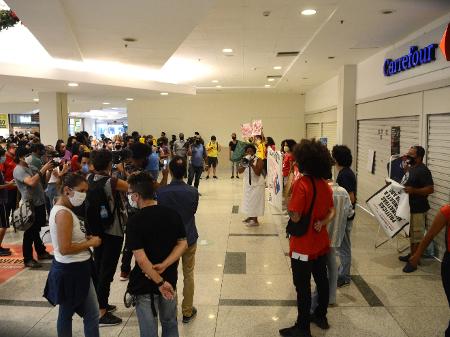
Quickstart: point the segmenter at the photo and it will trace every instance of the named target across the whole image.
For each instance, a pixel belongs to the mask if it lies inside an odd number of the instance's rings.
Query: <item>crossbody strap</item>
[[[314,180],[315,179],[310,176],[307,176],[311,181],[313,188],[313,198],[308,212],[308,216],[311,218],[312,213],[316,198],[316,186]]]

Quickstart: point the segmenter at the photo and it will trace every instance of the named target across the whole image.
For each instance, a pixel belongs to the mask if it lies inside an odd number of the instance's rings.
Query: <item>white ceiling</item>
[[[6,0],[43,46],[42,56],[83,61],[91,60],[119,62],[127,66],[140,66],[146,69],[165,70],[167,75],[191,72],[176,82],[197,87],[199,92],[223,91],[266,90],[281,92],[303,92],[334,76],[342,65],[358,63],[450,11],[450,1],[446,0],[212,0],[134,0],[125,2],[114,0]],[[140,98],[159,94],[160,88],[141,84],[142,80],[126,76],[126,70],[115,81],[107,81],[95,76],[78,88],[68,90],[65,79],[74,73],[48,79],[27,75],[26,71],[18,72],[6,70],[0,61],[0,102],[28,102],[37,96],[36,92],[56,90],[70,93],[71,111],[78,111],[101,108],[101,101],[112,101],[114,105],[125,106],[124,97]],[[7,45],[12,56],[22,50],[14,45],[22,42],[9,39]],[[300,51],[299,57],[276,57],[276,52]],[[299,14],[304,8],[315,8],[318,14],[308,17]],[[131,37],[139,39],[125,48],[122,38]],[[282,79],[267,83],[266,76],[281,75]],[[233,48],[232,56],[224,56],[222,48]],[[395,10],[393,14],[383,16],[380,12],[385,9]],[[270,11],[270,16],[263,16],[263,11]],[[282,66],[282,70],[274,70],[273,66]],[[271,84],[271,89],[263,88],[267,84]]]

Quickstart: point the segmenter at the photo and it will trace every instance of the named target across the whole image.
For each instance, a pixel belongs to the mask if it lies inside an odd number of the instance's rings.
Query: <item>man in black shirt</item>
[[[239,179],[238,166],[238,162],[233,162],[232,159],[233,152],[234,152],[238,143],[237,138],[235,133],[232,133],[231,138],[232,136],[232,139],[229,143],[229,156],[231,164],[232,174],[231,179],[234,179],[234,174],[236,170],[236,178]]]
[[[178,275],[177,271],[178,261],[187,248],[186,234],[182,219],[177,213],[166,207],[158,205],[154,198],[153,179],[146,171],[131,175],[128,180],[129,186],[128,198],[131,206],[140,210],[130,218],[127,226],[128,244],[134,255],[136,264],[130,275],[128,292],[136,297],[136,309],[140,330],[140,337],[158,337],[157,310],[159,313],[163,336],[178,337],[176,289]]]
[[[410,247],[411,253],[404,256],[400,256],[399,260],[407,263],[403,269],[403,272],[408,273],[413,272],[418,268],[409,263],[409,259],[416,251],[420,242],[424,236],[426,218],[426,214],[430,207],[427,197],[434,192],[434,184],[430,170],[423,164],[423,160],[425,153],[424,147],[419,146],[412,146],[407,153],[407,158],[409,169],[407,173],[408,177],[405,186],[405,192],[409,194],[410,214]]]
[[[335,145],[332,150],[332,155],[336,163],[337,174],[336,183],[348,192],[353,208],[355,208],[356,200],[357,183],[355,174],[350,167],[352,164],[352,156],[351,151],[346,145]],[[340,260],[340,264],[338,272],[338,282],[337,286],[339,287],[349,286],[351,279],[350,273],[351,265],[351,230],[352,230],[354,215],[352,218],[348,219],[341,245],[337,250],[337,254]]]

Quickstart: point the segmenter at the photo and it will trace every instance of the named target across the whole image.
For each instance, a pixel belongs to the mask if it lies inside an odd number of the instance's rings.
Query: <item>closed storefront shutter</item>
[[[314,138],[319,139],[321,136],[321,123],[310,123],[306,124],[306,138],[309,139]]]
[[[411,146],[419,143],[419,120],[418,116],[413,116],[409,117],[405,117],[382,119],[358,120],[357,161],[356,165],[357,169],[357,177],[358,187],[357,196],[358,202],[361,206],[366,207],[366,200],[377,191],[384,186],[386,177],[388,176],[387,165],[391,155],[391,127],[400,127],[400,154],[406,153]],[[375,150],[374,170],[373,173],[369,172],[368,167],[368,158],[369,150]]]
[[[337,134],[337,123],[335,122],[331,122],[327,123],[323,123],[322,126],[322,137],[328,138],[327,139],[327,146],[330,151],[331,151],[334,145],[336,145],[337,140],[336,142],[337,137],[336,132]]]
[[[433,219],[440,207],[449,202],[450,182],[450,113],[443,115],[430,115],[428,121],[428,138],[427,161],[427,165],[432,173],[434,184],[434,193],[428,197],[431,207],[427,217],[428,228],[431,224]],[[435,240],[435,256],[442,258],[445,248],[445,234],[443,230]]]

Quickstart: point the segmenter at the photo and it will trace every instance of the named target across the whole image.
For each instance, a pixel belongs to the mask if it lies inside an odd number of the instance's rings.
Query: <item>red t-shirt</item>
[[[320,232],[315,231],[313,225],[316,221],[323,220],[328,214],[330,209],[334,207],[332,189],[324,179],[320,179],[314,178],[316,189],[316,199],[311,218],[312,221],[308,229],[306,234],[300,237],[290,237],[290,257],[295,252],[304,255],[308,255],[308,260],[312,260],[328,253],[330,244],[329,238],[326,226],[323,226]],[[292,196],[288,206],[289,211],[296,212],[300,214],[306,214],[309,210],[313,197],[313,188],[310,178],[303,176],[295,181],[293,187]]]
[[[294,159],[293,155],[290,153],[286,153],[284,156],[283,160],[282,171],[283,176],[286,177],[289,175],[291,167],[292,162],[293,164]]]
[[[450,252],[450,232],[448,228],[450,221],[450,204],[444,205],[446,206],[441,207],[440,212],[444,215],[447,220],[446,233],[446,238],[447,252]]]
[[[13,174],[13,172],[16,166],[16,162],[15,164],[14,159],[7,151],[6,155],[6,159],[3,165],[3,170],[5,181],[6,182],[8,182],[14,179]],[[6,188],[8,190],[14,190],[17,188],[13,185]]]

